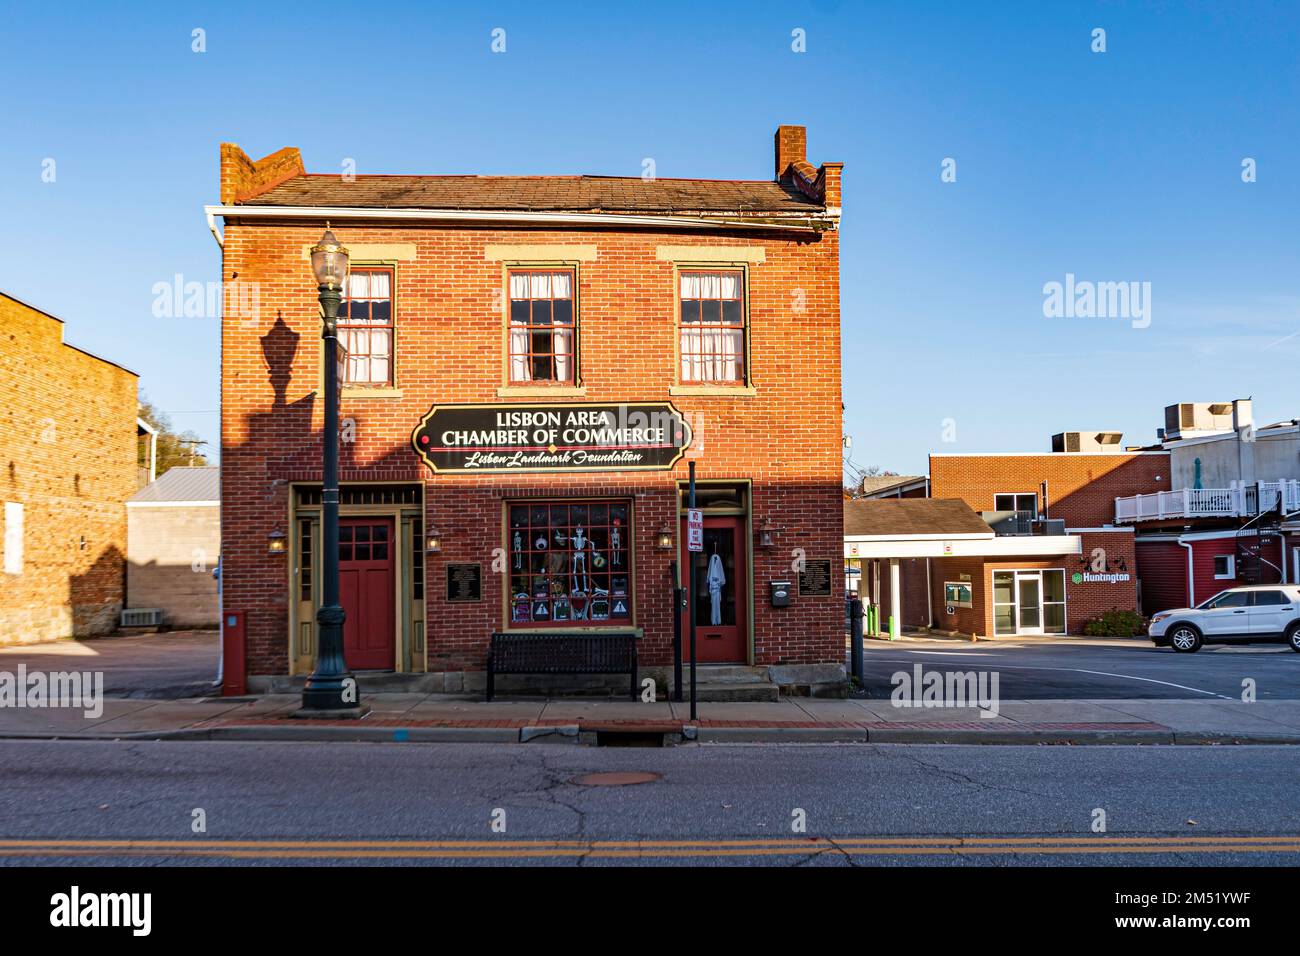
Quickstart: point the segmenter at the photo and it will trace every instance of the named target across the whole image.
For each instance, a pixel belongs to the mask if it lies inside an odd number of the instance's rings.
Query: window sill
[[[669,388],[669,395],[674,396],[744,397],[751,397],[757,394],[756,388],[751,385],[746,386],[736,385],[732,386],[724,385],[674,385]]]
[[[340,391],[340,398],[345,399],[360,399],[401,398],[403,394],[401,388],[387,387],[344,386]]]
[[[587,393],[585,386],[551,385],[513,385],[499,387],[496,393],[498,397],[548,397],[552,396],[567,397],[584,397]]]

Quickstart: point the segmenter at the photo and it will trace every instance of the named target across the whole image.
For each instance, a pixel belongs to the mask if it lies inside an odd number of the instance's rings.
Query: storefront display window
[[[593,626],[631,623],[630,504],[622,500],[574,500],[509,504],[508,509],[508,548],[511,586],[509,616],[514,626]]]

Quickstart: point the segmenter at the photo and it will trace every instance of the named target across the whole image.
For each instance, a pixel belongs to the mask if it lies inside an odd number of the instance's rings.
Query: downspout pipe
[[[216,225],[216,217],[217,213],[215,207],[205,206],[205,214],[207,221],[208,227],[219,247],[224,248],[224,240]]]
[[[1196,607],[1195,595],[1194,572],[1194,553],[1192,544],[1180,537],[1176,542],[1187,550],[1187,573],[1188,607],[1192,608]]]

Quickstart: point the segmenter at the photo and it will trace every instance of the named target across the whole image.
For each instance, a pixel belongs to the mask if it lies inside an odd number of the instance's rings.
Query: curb
[[[806,744],[829,743],[870,743],[871,732],[864,728],[827,727],[715,727],[701,726],[696,729],[695,739],[700,743],[795,743]]]
[[[1005,729],[977,730],[958,728],[947,730],[939,728],[912,729],[902,728],[872,728],[869,733],[869,742],[876,743],[920,744],[1047,745],[1169,745],[1188,741],[1180,741],[1173,730],[1161,730],[1121,731],[1117,730],[1025,730]],[[1300,744],[1300,736],[1292,741]]]
[[[686,724],[665,733],[666,743],[731,744],[760,743],[787,744],[870,743],[877,744],[1004,745],[1026,746],[1039,745],[1300,745],[1300,733],[1149,730],[1060,730],[876,727],[711,727]],[[322,726],[309,724],[286,726],[257,725],[73,735],[63,734],[0,733],[0,740],[118,741],[190,741],[364,743],[482,743],[595,745],[597,729],[572,724],[513,728],[491,727],[382,727]]]

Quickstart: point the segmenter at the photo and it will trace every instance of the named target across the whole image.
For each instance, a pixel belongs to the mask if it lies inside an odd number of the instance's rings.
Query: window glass
[[[343,384],[361,386],[387,386],[393,383],[392,347],[394,330],[393,289],[393,275],[391,269],[358,268],[351,270],[340,310],[338,326],[340,343],[346,354],[343,369]]]
[[[513,270],[508,274],[510,381],[514,383],[543,383],[572,384],[576,383],[575,338],[574,275],[571,270]]]
[[[510,621],[521,626],[626,624],[631,622],[630,563],[631,528],[627,501],[569,501],[508,506],[508,542],[510,577]]]
[[[1284,592],[1278,591],[1259,591],[1254,593],[1254,602],[1255,606],[1279,606],[1291,603],[1289,598]]]
[[[679,327],[680,379],[683,383],[744,384],[746,380],[745,357],[744,286],[742,272],[698,272],[692,271],[679,274],[680,323]]]
[[[1001,511],[1009,511],[1026,512],[1036,517],[1037,513],[1037,495],[1033,493],[1005,493],[995,495],[994,510]]]
[[[1228,591],[1211,600],[1206,606],[1210,608],[1231,608],[1246,607],[1249,602],[1250,592],[1242,591]]]

